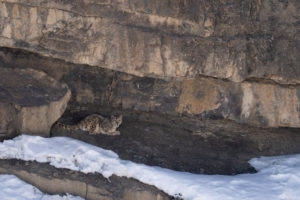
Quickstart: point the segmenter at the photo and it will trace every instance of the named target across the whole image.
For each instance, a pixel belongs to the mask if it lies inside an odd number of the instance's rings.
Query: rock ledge
[[[167,200],[172,199],[170,196],[154,187],[149,185],[144,184],[134,179],[129,179],[125,177],[119,177],[114,175],[107,179],[100,174],[86,174],[66,169],[58,169],[46,163],[30,162],[12,159],[13,160],[6,160],[0,159],[0,174],[12,174],[29,183],[37,187],[42,191],[51,194],[57,194],[68,193],[73,195],[80,196],[88,200],[97,200],[101,199],[106,200],[150,200]]]
[[[65,110],[68,102],[71,96],[71,93],[66,84],[62,84],[47,75],[43,72],[31,69],[22,69],[0,68],[0,75],[0,133],[2,137],[8,136],[12,134],[16,134],[23,133],[46,136],[49,136],[50,129],[52,125],[62,114]]]

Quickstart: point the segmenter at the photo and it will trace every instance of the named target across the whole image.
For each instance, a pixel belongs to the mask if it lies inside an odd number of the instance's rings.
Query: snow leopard
[[[93,114],[86,117],[77,124],[73,125],[65,125],[67,124],[58,123],[58,125],[67,130],[79,130],[88,131],[90,135],[95,135],[100,134],[116,136],[116,135],[120,135],[120,131],[117,131],[117,128],[121,125],[122,121],[122,115],[116,116],[111,116],[110,118],[106,118],[100,115],[96,114]]]

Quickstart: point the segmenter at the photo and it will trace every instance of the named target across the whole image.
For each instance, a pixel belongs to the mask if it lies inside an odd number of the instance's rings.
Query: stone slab
[[[71,96],[71,93],[66,84],[62,84],[49,76],[44,72],[31,69],[23,69],[1,68],[0,73],[0,132],[3,136],[11,134],[17,134],[22,133],[49,136],[51,126],[63,113]]]
[[[9,160],[0,159],[0,174],[12,174],[33,185],[45,193],[54,194],[58,194],[67,193],[81,197],[87,200],[124,200],[122,199],[131,200],[172,200],[170,196],[154,187],[140,182],[134,179],[129,179],[125,177],[119,177],[114,175],[108,179],[104,178],[101,174],[86,174],[66,169],[58,169],[46,163],[31,162],[13,159]]]

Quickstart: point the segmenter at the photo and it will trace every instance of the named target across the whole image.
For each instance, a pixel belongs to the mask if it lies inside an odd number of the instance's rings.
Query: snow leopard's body
[[[120,135],[120,132],[116,129],[121,125],[122,121],[122,115],[118,116],[119,117],[113,116],[112,115],[110,119],[97,114],[93,114],[86,117],[77,124],[73,125],[68,125],[59,123],[60,126],[67,130],[79,130],[88,131],[90,135],[91,134],[95,135],[96,134],[115,135]]]

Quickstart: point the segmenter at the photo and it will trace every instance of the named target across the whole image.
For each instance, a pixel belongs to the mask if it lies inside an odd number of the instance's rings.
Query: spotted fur
[[[91,134],[94,135],[98,134],[113,135],[120,135],[120,132],[116,129],[121,125],[122,121],[122,115],[118,116],[111,116],[110,119],[97,114],[93,114],[86,117],[77,124],[73,125],[69,125],[58,123],[60,124],[58,125],[67,130],[79,130],[88,131],[90,135]]]

